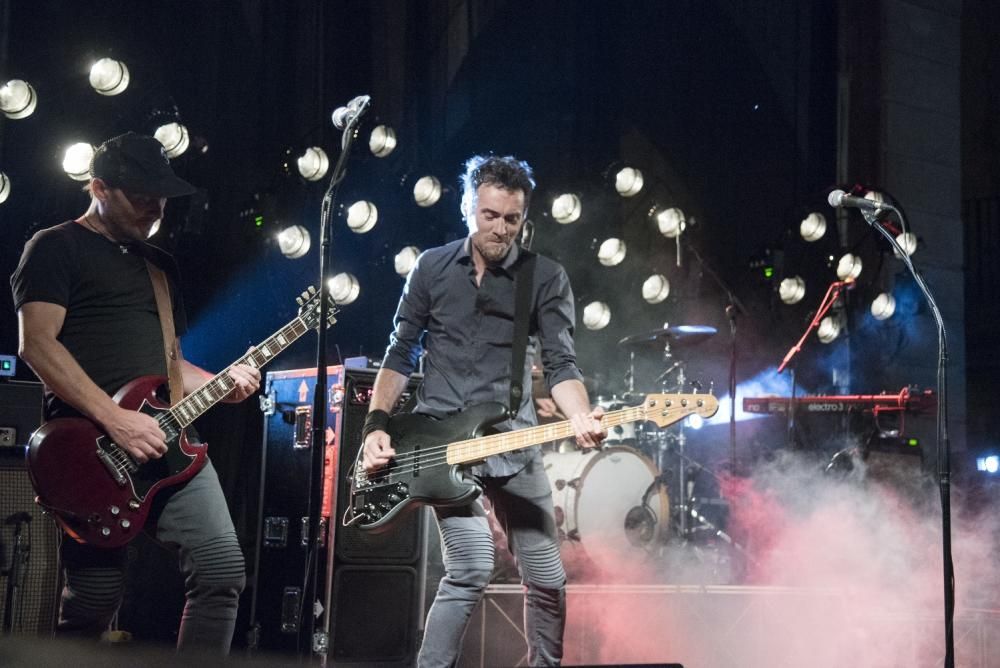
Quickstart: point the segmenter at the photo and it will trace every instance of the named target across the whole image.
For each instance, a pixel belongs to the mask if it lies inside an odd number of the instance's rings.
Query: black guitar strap
[[[511,385],[508,413],[512,419],[517,415],[523,398],[523,372],[530,324],[533,277],[537,255],[521,247],[520,252],[523,256],[514,278],[515,297],[514,318],[514,328],[512,344]]]

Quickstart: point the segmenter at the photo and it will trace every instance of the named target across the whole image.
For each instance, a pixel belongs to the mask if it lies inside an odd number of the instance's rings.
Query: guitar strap
[[[508,413],[510,418],[515,418],[520,408],[523,396],[523,372],[530,324],[533,277],[537,255],[521,247],[519,252],[524,256],[514,276],[515,301],[512,349],[511,383]]]
[[[183,399],[183,383],[178,352],[176,344],[176,338],[169,287],[166,277],[162,270],[147,259],[145,261],[151,280],[156,301],[163,339],[164,349],[167,364],[171,406]]]

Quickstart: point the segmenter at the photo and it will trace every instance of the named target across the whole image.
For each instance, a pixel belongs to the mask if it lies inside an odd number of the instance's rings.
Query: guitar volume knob
[[[120,509],[117,505],[112,505],[109,507],[109,511],[111,515],[116,516],[120,514]]]
[[[126,530],[130,530],[131,524],[130,520],[126,519],[122,519],[119,523],[122,529]]]
[[[110,528],[106,527],[102,527],[100,532],[102,536],[102,537],[106,538],[110,537],[111,532]]]

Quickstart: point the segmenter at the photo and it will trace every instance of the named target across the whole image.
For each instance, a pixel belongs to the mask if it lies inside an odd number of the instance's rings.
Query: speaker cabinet
[[[328,368],[328,408],[321,529],[321,591],[330,641],[328,655],[336,665],[407,666],[414,662],[417,635],[423,607],[422,570],[426,524],[423,513],[414,513],[390,532],[376,535],[339,525],[349,497],[348,473],[361,446],[361,433],[371,396],[376,370],[336,366]],[[309,653],[299,637],[312,604],[303,600],[306,569],[313,392],[315,387],[315,369],[268,372],[265,382],[266,408],[258,545],[253,581],[250,647],[270,652]],[[401,402],[405,400],[418,382],[414,378]]]
[[[0,609],[0,633],[35,635],[47,635],[54,631],[57,612],[58,582],[58,546],[60,531],[52,519],[43,513],[34,501],[35,495],[21,457],[17,457],[7,451],[0,459],[0,594],[4,603]]]

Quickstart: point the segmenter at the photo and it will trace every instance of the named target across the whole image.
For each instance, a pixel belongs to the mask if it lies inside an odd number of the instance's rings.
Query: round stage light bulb
[[[90,166],[95,150],[91,144],[84,142],[80,142],[72,145],[66,149],[62,163],[62,167],[65,173],[71,178],[78,181],[86,181],[90,179]]]
[[[583,318],[583,323],[587,329],[594,330],[600,330],[607,326],[611,318],[611,311],[607,304],[599,301],[590,302],[584,309]]]
[[[174,158],[183,154],[189,146],[190,142],[187,128],[183,125],[177,122],[172,122],[159,126],[154,133],[154,136],[163,146],[168,158]]]
[[[700,415],[695,413],[688,416],[687,421],[688,426],[692,429],[697,430],[701,429],[704,426],[705,422],[704,418]]]
[[[800,222],[800,235],[805,241],[812,242],[817,241],[823,237],[826,231],[827,223],[824,215],[816,212],[812,212]]]
[[[298,157],[296,162],[298,171],[303,178],[309,181],[317,181],[323,178],[327,174],[329,167],[329,159],[327,153],[320,147],[314,146],[305,149],[302,155]]]
[[[617,172],[615,182],[616,191],[623,197],[631,197],[639,193],[642,189],[644,182],[642,172],[638,169],[630,167],[626,167]]]
[[[440,182],[436,177],[428,175],[421,178],[415,183],[413,191],[414,199],[418,206],[423,207],[428,207],[432,206],[439,201],[442,191],[442,187]]]
[[[843,281],[857,279],[862,270],[862,262],[861,258],[848,252],[839,259],[837,266],[836,273],[839,279]]]
[[[838,337],[841,327],[838,321],[828,316],[823,318],[817,330],[817,335],[820,341],[824,343],[830,343]]]
[[[899,245],[908,256],[912,256],[917,249],[918,243],[918,239],[914,233],[906,232],[897,236],[896,240]]]
[[[403,248],[400,252],[395,255],[394,260],[394,268],[397,274],[404,278],[409,275],[415,265],[420,252],[419,248],[415,246],[408,246]]]
[[[642,295],[644,300],[651,304],[655,304],[663,302],[669,295],[670,289],[670,284],[667,278],[660,274],[655,274],[648,277],[644,282],[642,288]]]
[[[0,88],[0,110],[10,119],[22,119],[31,115],[37,106],[37,98],[34,88],[27,82],[17,79],[12,79]]]
[[[616,238],[609,238],[600,245],[598,253],[598,258],[600,263],[605,266],[614,266],[620,264],[624,259],[626,255],[626,245],[624,241]]]
[[[582,210],[581,202],[578,196],[574,194],[567,193],[559,196],[552,202],[551,212],[554,219],[561,224],[568,224],[577,221],[580,217]]]
[[[874,318],[881,321],[889,318],[894,314],[895,308],[895,299],[891,294],[883,292],[878,295],[873,301],[870,308],[871,313]]]
[[[5,173],[0,172],[0,203],[5,202],[9,197],[11,190],[11,182]]]
[[[102,58],[94,63],[90,69],[89,78],[90,85],[97,93],[107,96],[114,96],[120,94],[128,87],[130,80],[129,70],[123,62],[109,58]]]
[[[379,125],[372,129],[369,140],[369,148],[373,155],[380,158],[384,158],[393,152],[397,144],[397,140],[395,132],[391,127],[384,125]]]
[[[277,236],[278,245],[280,250],[284,256],[290,259],[297,259],[302,257],[310,250],[311,244],[311,236],[308,230],[302,225],[293,225],[283,229]]]
[[[349,207],[347,213],[347,223],[350,229],[356,233],[365,233],[371,230],[376,224],[378,217],[377,207],[373,203],[362,200],[356,202]]]
[[[805,292],[805,282],[800,276],[793,276],[783,279],[779,285],[779,295],[782,302],[789,305],[798,303],[804,298]]]
[[[328,289],[331,296],[337,304],[350,304],[356,300],[360,292],[360,287],[356,277],[348,273],[340,273],[328,280]]]
[[[656,216],[657,225],[662,235],[668,238],[675,238],[685,231],[686,225],[685,215],[682,210],[676,207],[672,207],[659,212]]]

